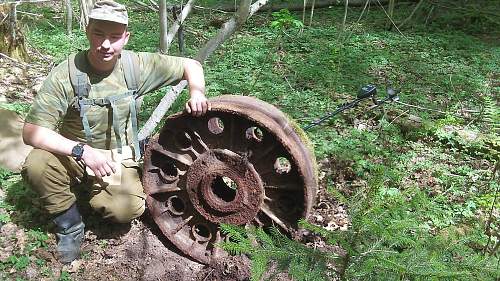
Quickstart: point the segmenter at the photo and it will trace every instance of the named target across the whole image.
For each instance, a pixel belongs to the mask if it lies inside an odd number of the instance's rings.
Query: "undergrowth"
[[[341,250],[323,252],[285,238],[273,228],[267,231],[226,226],[221,227],[231,238],[220,246],[235,254],[246,253],[252,258],[254,279],[259,281],[275,260],[279,270],[285,270],[296,280],[330,280],[335,276],[343,280],[498,280],[500,273],[498,250],[499,241],[498,230],[498,164],[499,154],[497,81],[499,48],[485,44],[457,29],[423,28],[419,26],[411,33],[400,34],[377,29],[368,19],[348,26],[347,35],[335,27],[325,28],[312,25],[301,33],[294,29],[281,30],[281,34],[263,32],[250,44],[266,46],[273,51],[266,54],[251,51],[241,39],[229,51],[237,57],[240,68],[229,70],[237,80],[216,79],[235,92],[257,96],[278,105],[304,124],[333,109],[340,99],[349,99],[359,86],[369,82],[399,88],[402,102],[380,112],[352,112],[340,120],[331,121],[323,128],[312,130],[309,134],[314,141],[318,157],[337,163],[348,163],[355,177],[347,182],[336,182],[328,169],[321,186],[329,191],[332,197],[347,206],[350,223],[347,231],[330,231],[306,221],[301,222],[302,227],[323,236],[329,247],[340,247]],[[257,62],[269,66],[252,72],[251,62]],[[279,23],[288,18],[289,14],[273,14]],[[238,77],[249,76],[251,83],[239,83]],[[281,79],[283,84],[274,86],[269,82]],[[379,20],[379,14],[371,14],[372,19]],[[222,73],[223,65],[219,64],[218,73]],[[328,16],[318,15],[320,21]]]
[[[54,278],[54,273],[45,260],[34,253],[39,249],[47,249],[49,237],[47,233],[48,220],[43,218],[42,214],[37,206],[39,205],[36,199],[36,195],[24,184],[19,175],[0,168],[0,227],[3,234],[10,234],[0,236],[0,246],[6,250],[11,250],[11,254],[5,257],[0,260],[0,279],[5,280],[26,280],[22,277],[24,271],[29,268],[34,268],[40,272],[40,276],[47,278]],[[7,227],[3,228],[3,225],[14,223],[22,227],[14,234],[8,231],[13,227]],[[9,252],[2,251],[2,256]]]

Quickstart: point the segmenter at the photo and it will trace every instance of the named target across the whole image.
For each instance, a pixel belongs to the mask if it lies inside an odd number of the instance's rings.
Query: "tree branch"
[[[28,65],[15,59],[6,55],[6,54],[0,52],[0,57],[2,57],[10,60],[15,63],[19,64],[23,66],[27,66]]]
[[[234,16],[224,24],[215,37],[214,37],[201,48],[196,57],[196,59],[202,63],[226,40],[240,28],[245,21],[269,1],[270,0],[259,0],[250,6],[252,0],[242,0],[238,10]],[[139,132],[138,136],[139,140],[143,140],[152,133],[177,97],[187,85],[187,81],[183,80],[178,84],[170,89],[170,90],[162,99],[160,103],[153,112],[150,118],[146,122]]]
[[[30,3],[34,3],[49,2],[53,0],[20,0],[18,1],[4,1],[0,3],[0,5],[5,4],[17,4]]]
[[[191,12],[193,6],[196,1],[197,0],[189,0],[181,11],[180,16],[172,25],[171,29],[170,29],[166,39],[166,50],[168,50],[170,46],[172,41],[179,29],[179,28],[187,17]]]

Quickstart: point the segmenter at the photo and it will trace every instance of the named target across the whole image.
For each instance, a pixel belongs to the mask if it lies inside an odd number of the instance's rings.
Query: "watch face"
[[[83,152],[83,146],[84,145],[78,144],[77,145],[73,147],[72,152],[72,156],[78,158],[80,158],[82,156]]]

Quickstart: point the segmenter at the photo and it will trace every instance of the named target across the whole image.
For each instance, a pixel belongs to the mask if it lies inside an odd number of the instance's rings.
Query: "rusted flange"
[[[244,224],[250,222],[256,215],[260,208],[263,201],[263,188],[261,180],[259,176],[251,164],[247,160],[235,153],[228,150],[215,149],[208,151],[201,155],[191,166],[187,174],[187,181],[186,186],[191,202],[198,212],[208,220],[213,223],[228,223],[238,225]]]
[[[275,107],[257,99],[241,96],[221,96],[211,100],[212,110],[202,117],[193,117],[184,113],[178,113],[167,118],[161,132],[152,138],[145,152],[143,184],[147,195],[147,204],[155,221],[168,239],[186,254],[203,263],[212,263],[225,256],[225,252],[213,245],[225,238],[219,229],[219,223],[262,226],[275,225],[286,231],[295,228],[299,219],[309,214],[316,194],[317,174],[315,159],[305,133]]]

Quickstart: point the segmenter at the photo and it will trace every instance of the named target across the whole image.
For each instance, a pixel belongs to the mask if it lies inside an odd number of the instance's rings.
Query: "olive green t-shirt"
[[[76,101],[74,91],[70,81],[68,63],[67,59],[51,71],[44,82],[33,103],[27,117],[26,122],[45,127],[57,131],[66,138],[81,142],[86,142],[85,133],[79,111],[74,105]],[[171,84],[182,79],[184,71],[183,64],[184,58],[169,56],[153,53],[138,52],[140,76],[138,83],[138,96],[143,95],[160,87]],[[114,134],[112,120],[112,112],[109,107],[91,106],[86,112],[92,134],[92,146],[101,149],[111,149],[116,147],[116,138]],[[89,71],[85,71],[89,78],[91,86],[88,98],[102,98],[124,93],[128,91],[120,58],[111,73],[104,76],[95,75]],[[122,132],[122,143],[132,144],[133,140],[131,131],[130,110],[130,97],[117,102],[120,124],[120,132]],[[88,65],[76,66],[80,69],[88,69]],[[86,60],[81,64],[89,64]]]

